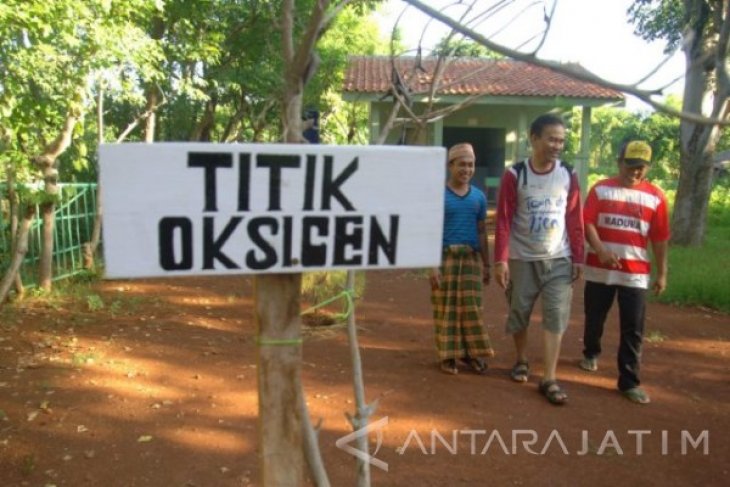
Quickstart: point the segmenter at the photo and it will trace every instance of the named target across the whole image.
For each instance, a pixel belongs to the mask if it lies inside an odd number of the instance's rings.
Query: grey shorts
[[[569,257],[535,261],[509,260],[510,281],[506,293],[510,309],[506,325],[506,332],[511,335],[525,329],[529,326],[530,318],[537,296],[542,295],[542,325],[544,329],[554,333],[561,334],[566,330],[570,315],[572,296],[572,262]]]

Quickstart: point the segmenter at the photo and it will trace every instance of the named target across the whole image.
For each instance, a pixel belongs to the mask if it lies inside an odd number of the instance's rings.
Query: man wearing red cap
[[[440,369],[447,374],[458,374],[457,361],[462,361],[479,374],[487,373],[487,365],[484,359],[494,354],[487,334],[483,325],[482,284],[489,284],[490,275],[486,228],[486,216],[487,202],[484,193],[470,183],[475,171],[475,156],[472,146],[466,142],[452,146],[448,153],[448,178],[445,190],[445,209],[443,235],[442,267],[433,269],[430,277],[435,328],[435,340],[440,362]]]
[[[651,241],[657,272],[652,288],[657,295],[666,289],[667,269],[667,242],[669,238],[669,227],[666,197],[660,189],[645,179],[651,162],[652,148],[644,141],[630,141],[621,148],[618,163],[619,176],[597,182],[587,196],[584,212],[586,238],[591,247],[586,259],[584,300],[585,304],[584,357],[579,366],[590,373],[597,370],[604,324],[615,297],[619,301],[620,343],[618,351],[618,390],[631,401],[641,404],[650,403],[649,395],[640,387],[639,372],[645,313],[645,295],[650,283],[650,261],[647,248]]]

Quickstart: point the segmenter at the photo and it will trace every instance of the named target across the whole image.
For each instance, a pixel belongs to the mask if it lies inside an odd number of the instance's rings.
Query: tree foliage
[[[282,46],[282,18],[285,6],[293,6],[293,33],[303,35],[311,12],[323,3],[319,0],[288,1],[192,0],[52,0],[6,0],[0,3],[0,179],[23,183],[35,182],[49,194],[36,197],[48,203],[43,215],[51,219],[55,182],[92,181],[96,179],[95,152],[98,142],[133,141],[281,141],[286,67]],[[348,52],[372,53],[386,50],[373,22],[364,17],[379,2],[371,0],[351,1],[331,1],[326,13],[339,21],[324,27],[315,39],[321,66],[312,65],[311,74],[317,73],[305,94],[306,105],[320,110],[332,123],[334,140],[345,141],[364,121],[362,107],[347,111],[344,118],[333,109],[342,107],[336,92],[342,80]],[[28,191],[16,193],[29,201]],[[53,248],[50,237],[43,250]]]
[[[455,38],[451,36],[446,36],[441,39],[434,48],[433,56],[458,57],[477,57],[495,59],[500,59],[505,57],[489,49],[482,45],[468,39],[459,38]]]

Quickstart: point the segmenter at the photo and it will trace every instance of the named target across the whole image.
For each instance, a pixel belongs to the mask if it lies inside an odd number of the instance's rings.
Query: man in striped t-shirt
[[[651,162],[651,147],[644,141],[632,141],[625,144],[620,151],[618,164],[619,176],[598,182],[591,189],[586,200],[583,214],[586,238],[591,247],[587,255],[584,275],[586,282],[584,294],[585,322],[583,359],[579,366],[589,372],[597,370],[597,358],[601,351],[601,338],[606,317],[616,296],[619,304],[620,340],[618,355],[619,380],[618,388],[628,399],[644,405],[651,400],[640,386],[639,373],[645,314],[645,296],[650,284],[650,261],[648,247],[650,241],[657,270],[652,288],[657,295],[665,290],[667,277],[667,244],[669,233],[667,202],[663,192],[645,179]]]

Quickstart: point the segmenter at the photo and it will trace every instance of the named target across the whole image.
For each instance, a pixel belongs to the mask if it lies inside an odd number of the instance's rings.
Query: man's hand
[[[433,268],[430,273],[430,278],[429,276],[431,287],[434,291],[435,290],[440,288],[440,285],[441,277],[439,268]]]
[[[484,285],[489,285],[489,284],[491,280],[491,269],[489,265],[485,264],[482,269],[482,280]]]
[[[613,269],[621,269],[621,264],[618,256],[614,253],[604,249],[597,251],[597,255],[602,265],[609,267]]]
[[[665,275],[661,275],[657,276],[655,281],[652,287],[654,294],[658,296],[664,292],[666,288],[667,281]]]
[[[584,270],[582,264],[573,263],[572,268],[572,281],[576,281],[577,280],[582,279]]]
[[[509,268],[507,262],[499,262],[495,264],[495,278],[499,286],[500,286],[505,290],[509,281]]]

